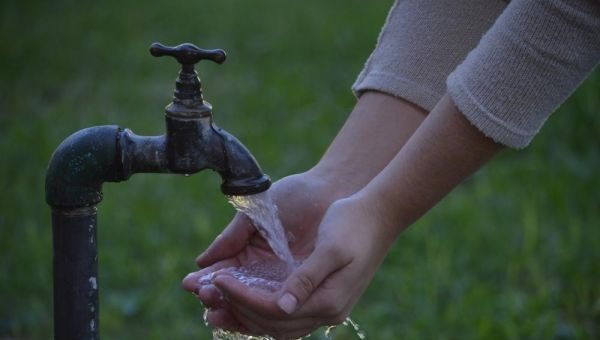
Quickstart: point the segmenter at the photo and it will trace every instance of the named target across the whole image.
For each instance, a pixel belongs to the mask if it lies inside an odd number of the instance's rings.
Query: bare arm
[[[358,198],[372,202],[372,207],[399,229],[411,224],[430,209],[451,190],[492,158],[503,146],[488,138],[466,120],[449,97],[445,95],[412,137],[388,165],[358,194]]]
[[[289,227],[297,225],[318,223],[331,203],[338,199],[349,196],[361,189],[388,164],[421,123],[426,115],[424,110],[404,100],[378,92],[366,92],[359,100],[342,128],[320,161],[308,172],[290,176],[276,183],[271,190],[285,224]],[[239,252],[246,246],[247,240],[255,231],[254,227],[248,224],[243,226],[241,222],[247,220],[236,217],[211,246],[196,259],[197,264],[202,267],[207,267]],[[184,284],[184,288],[191,291],[195,290],[195,283],[188,279]],[[309,210],[301,212],[300,208]],[[289,199],[291,194],[295,200]]]
[[[308,300],[299,313],[309,315],[322,308],[324,295],[316,294],[321,283],[343,273],[345,268],[353,268],[353,261],[357,262],[354,269],[357,276],[344,278],[363,282],[355,293],[360,296],[399,232],[411,224],[430,209],[451,190],[493,157],[503,147],[485,136],[467,121],[448,96],[444,96],[390,163],[366,186],[355,194],[332,205],[322,222],[315,252],[288,280],[282,297],[287,296],[278,304],[289,312],[297,309],[304,301]]]
[[[402,147],[421,123],[426,116],[426,111],[402,99],[378,92],[366,92],[359,100],[342,128],[329,147],[320,161],[309,172],[331,183],[341,191],[339,196],[344,197],[361,189],[387,165]]]

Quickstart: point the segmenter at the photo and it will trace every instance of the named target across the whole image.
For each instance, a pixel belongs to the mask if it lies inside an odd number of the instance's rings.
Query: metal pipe
[[[212,123],[212,106],[202,98],[199,78],[189,63],[208,58],[218,62],[224,62],[224,52],[217,50],[202,50],[190,44],[185,44],[172,48],[154,44],[153,55],[170,55],[176,57],[182,66],[173,101],[166,109],[166,134],[159,136],[138,136],[128,129],[122,129],[117,126],[100,126],[84,129],[73,134],[62,142],[52,156],[46,174],[46,200],[52,209],[54,284],[54,308],[55,340],[99,339],[99,313],[98,296],[99,292],[96,205],[102,201],[102,186],[104,182],[118,182],[126,180],[136,172],[192,174],[205,169],[212,169],[220,174],[223,181],[221,187],[223,193],[229,195],[249,195],[267,190],[271,183],[247,148],[234,137]]]
[[[53,237],[54,296],[54,339],[90,339],[97,340],[99,336],[99,306],[98,283],[97,231],[96,227],[97,219],[95,207],[85,207],[85,208],[65,210],[54,209],[52,215]]]
[[[52,208],[55,325],[55,339],[98,339],[99,324],[96,221],[96,205],[102,201],[102,186],[104,182],[119,182],[128,179],[132,174],[145,172],[192,174],[208,168],[220,173],[223,179],[221,190],[228,195],[247,195],[267,190],[271,181],[261,170],[253,156],[237,139],[221,129],[214,126],[210,118],[194,119],[171,119],[167,118],[167,134],[162,136],[138,136],[128,129],[122,129],[117,126],[101,126],[84,129],[68,137],[57,149],[51,159],[46,175],[46,201]]]
[[[97,225],[96,204],[102,200],[102,184],[107,181],[116,182],[124,180],[117,141],[122,130],[116,126],[101,126],[82,130],[65,139],[53,154],[46,175],[46,201],[52,208],[54,308],[54,338],[58,340],[99,339],[98,267],[97,244]]]

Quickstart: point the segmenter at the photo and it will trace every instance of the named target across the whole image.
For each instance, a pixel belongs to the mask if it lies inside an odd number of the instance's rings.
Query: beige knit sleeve
[[[397,0],[391,9],[381,32],[376,46],[352,88],[357,97],[369,90],[381,91],[407,100],[429,111],[433,108],[446,91],[446,78],[478,43],[485,32],[489,29],[506,6],[506,2],[502,0]]]
[[[600,0],[513,0],[464,61],[447,79],[447,89],[450,96],[469,121],[490,138],[509,147],[520,148],[527,146],[552,112],[564,101],[595,67],[600,60]]]

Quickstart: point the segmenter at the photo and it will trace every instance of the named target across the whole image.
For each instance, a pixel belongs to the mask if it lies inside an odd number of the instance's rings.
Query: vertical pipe
[[[96,206],[67,210],[53,209],[52,216],[53,247],[54,287],[54,340],[99,339],[99,316],[98,291],[97,222]]]

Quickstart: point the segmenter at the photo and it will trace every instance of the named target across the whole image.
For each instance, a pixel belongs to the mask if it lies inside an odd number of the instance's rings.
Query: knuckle
[[[334,243],[330,245],[325,249],[325,256],[326,256],[330,259],[336,263],[343,263],[346,256],[344,247],[342,245],[335,243]]]
[[[294,279],[293,286],[296,290],[295,293],[299,295],[298,298],[303,299],[310,295],[313,291],[315,289],[315,285],[311,277],[304,273],[299,273]]]

